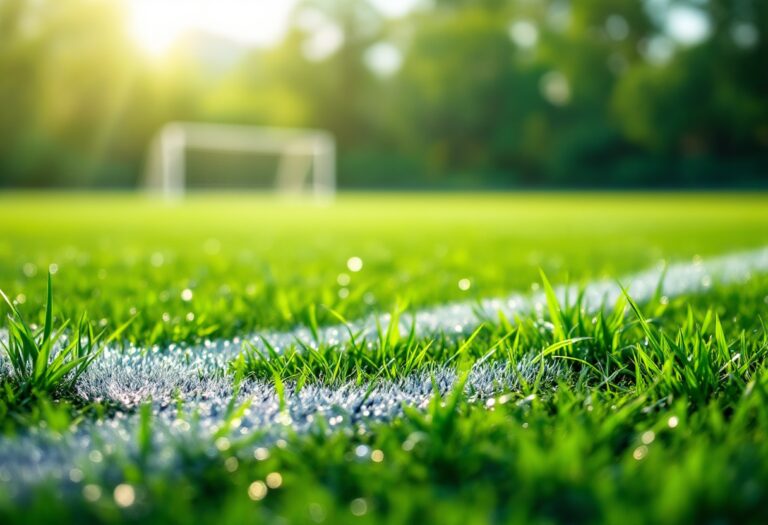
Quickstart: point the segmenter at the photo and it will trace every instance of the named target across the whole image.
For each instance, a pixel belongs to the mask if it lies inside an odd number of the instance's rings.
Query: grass
[[[539,280],[539,267],[555,282],[610,278],[657,264],[660,259],[683,260],[768,244],[767,196],[761,195],[647,195],[637,194],[472,196],[396,195],[349,195],[328,209],[302,203],[282,203],[263,196],[193,196],[181,206],[172,206],[127,195],[41,195],[7,194],[0,197],[0,274],[3,288],[42,320],[46,270],[55,264],[60,311],[64,318],[77,319],[85,309],[96,322],[115,328],[136,316],[125,337],[144,345],[236,336],[255,330],[309,325],[313,312],[320,325],[338,322],[332,311],[354,320],[371,311],[391,311],[399,300],[413,307],[506,294],[513,290],[526,290]],[[355,273],[346,266],[351,257],[361,257],[364,267]],[[471,288],[462,290],[457,283],[468,278]]]
[[[7,321],[7,340],[0,340],[0,348],[4,353],[10,366],[3,384],[6,399],[1,402],[6,407],[22,407],[30,402],[51,397],[71,397],[73,386],[108,344],[118,339],[130,322],[126,322],[108,337],[104,337],[104,330],[96,332],[84,313],[69,335],[65,335],[69,327],[69,321],[64,321],[54,332],[53,319],[53,297],[52,278],[49,272],[47,279],[47,288],[44,324],[40,329],[32,330],[17,307],[0,288],[0,295],[11,313]]]
[[[113,421],[114,408],[78,405],[76,371],[96,357],[100,344],[77,348],[88,328],[64,342],[65,356],[52,350],[59,328],[88,311],[104,328],[140,345],[186,345],[202,339],[303,325],[316,333],[319,327],[368,314],[461,299],[470,300],[535,287],[547,296],[546,308],[513,319],[489,318],[472,334],[420,336],[381,329],[371,346],[355,338],[343,345],[298,343],[280,353],[251,347],[229,363],[233,395],[209,444],[180,439],[171,446],[182,459],[167,468],[157,410],[171,410],[149,402],[131,410],[141,423],[123,446],[100,457],[98,462],[21,492],[0,468],[0,519],[4,522],[280,523],[762,523],[768,493],[768,276],[754,275],[744,284],[714,285],[703,294],[655,298],[639,305],[628,295],[604,312],[588,312],[578,300],[559,305],[550,284],[625,274],[664,260],[683,260],[768,244],[768,203],[763,195],[575,195],[501,196],[348,196],[328,210],[277,203],[258,197],[197,197],[173,209],[127,196],[5,196],[0,211],[0,287],[10,293],[9,350],[22,358],[5,370],[7,385],[0,409],[0,449],[26,433],[66,435],[95,421]],[[451,367],[462,377],[480,364],[511,367],[530,362],[534,373],[515,388],[478,401],[461,383],[421,407],[405,407],[400,418],[334,431],[322,420],[312,432],[287,432],[274,446],[252,449],[259,433],[239,435],[236,422],[257,404],[240,403],[237,391],[249,382],[267,382],[280,398],[311,385],[372,385]],[[57,316],[41,272],[56,263]],[[178,419],[196,428],[194,402],[178,397]],[[562,370],[555,384],[540,381],[536,371],[555,364]],[[22,408],[12,406],[9,392],[36,392]],[[350,257],[361,257],[364,267],[355,273],[345,266]],[[55,372],[85,356],[65,374]],[[470,289],[458,288],[459,279],[470,279]],[[21,312],[38,323],[24,324]]]
[[[63,323],[57,331],[53,333],[52,300],[52,281],[49,273],[47,283],[47,297],[44,326],[36,332],[32,330],[16,307],[0,289],[0,294],[11,311],[13,316],[8,320],[8,340],[0,342],[11,366],[9,381],[5,383],[5,390],[10,402],[24,403],[31,398],[57,394],[70,388],[100,353],[101,348],[95,347],[101,335],[95,333],[83,317],[74,331],[70,342],[63,341],[63,334],[67,327],[67,323]]]

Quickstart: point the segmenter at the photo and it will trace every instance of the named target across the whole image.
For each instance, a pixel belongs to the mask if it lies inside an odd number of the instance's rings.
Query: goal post
[[[169,199],[181,198],[185,193],[187,186],[186,154],[189,149],[239,153],[255,153],[276,155],[279,159],[275,182],[276,192],[287,195],[310,194],[318,199],[327,200],[334,197],[336,189],[336,146],[334,136],[326,131],[310,129],[265,127],[238,125],[180,122],[171,122],[162,127],[153,139],[150,148],[147,163],[145,180],[146,186],[152,193],[160,194]]]

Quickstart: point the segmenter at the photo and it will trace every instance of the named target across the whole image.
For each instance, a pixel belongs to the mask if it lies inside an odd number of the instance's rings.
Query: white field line
[[[714,284],[730,284],[747,281],[753,274],[768,273],[768,246],[760,249],[729,254],[704,261],[697,257],[693,262],[663,265],[614,280],[609,279],[594,281],[581,288],[577,285],[555,287],[555,292],[561,304],[572,303],[583,290],[583,307],[588,312],[594,313],[605,305],[613,306],[622,294],[619,284],[625,286],[630,296],[639,303],[649,301],[661,286],[661,293],[668,297],[704,292]],[[546,303],[545,293],[541,292],[530,295],[515,294],[502,298],[485,299],[475,302],[456,302],[401,315],[399,321],[401,335],[406,335],[414,324],[417,337],[425,337],[434,334],[469,334],[484,320],[498,321],[498,315],[502,314],[511,320],[516,316],[544,310]],[[297,339],[308,346],[316,346],[318,342],[329,345],[350,342],[350,330],[358,341],[376,342],[380,329],[386,333],[391,319],[390,314],[371,316],[348,326],[337,325],[319,329],[317,342],[308,328],[301,328],[288,332],[272,332],[254,336],[251,341],[258,347],[264,348],[262,339],[278,350],[294,345]]]
[[[185,401],[179,408],[176,403],[152,402],[151,454],[145,466],[149,473],[171,477],[184,474],[185,466],[195,465],[233,454],[242,460],[253,459],[255,451],[263,447],[282,446],[291,435],[324,432],[366,433],[371,425],[388,422],[402,416],[404,405],[425,410],[437,391],[442,397],[452,391],[459,379],[455,370],[443,367],[411,375],[398,381],[382,381],[359,385],[347,383],[334,388],[317,384],[306,385],[297,392],[293,385],[286,385],[282,405],[273,385],[263,381],[245,381],[233,399],[233,386],[229,376],[185,382],[186,390],[179,395]],[[36,431],[14,438],[0,437],[0,489],[12,496],[21,496],[39,483],[50,482],[66,491],[80,489],[79,481],[92,480],[101,483],[121,480],[120,465],[140,463],[140,416],[135,412],[119,412],[108,419],[89,421],[63,432]],[[540,365],[531,366],[529,359],[512,366],[504,364],[481,365],[471,370],[465,384],[465,392],[469,401],[483,401],[505,392],[519,390],[521,377],[530,385],[536,380]],[[562,372],[557,363],[545,364],[539,381],[547,389]],[[231,419],[227,415],[233,405],[238,416]],[[164,375],[177,371],[175,367],[159,372]],[[507,396],[500,396],[499,402],[505,402]]]
[[[249,455],[257,447],[279,444],[288,431],[301,433],[318,431],[317,419],[322,416],[329,424],[327,431],[364,431],[370,423],[390,421],[402,415],[402,405],[425,407],[433,396],[435,387],[443,395],[456,385],[456,371],[444,367],[398,380],[359,385],[348,383],[335,388],[312,384],[297,392],[288,384],[282,403],[270,382],[246,380],[235,397],[235,405],[250,404],[227,429],[227,410],[235,392],[232,377],[226,373],[227,363],[243,349],[241,340],[216,342],[190,348],[106,350],[77,383],[78,394],[88,400],[106,400],[126,410],[151,399],[153,412],[152,459],[149,466],[171,474],[181,468],[184,453],[215,458],[228,443],[251,437],[248,445],[238,449],[238,454]],[[119,412],[107,419],[85,422],[74,429],[59,431],[33,429],[18,437],[0,436],[0,487],[15,495],[45,480],[61,481],[63,487],[76,488],[84,472],[87,479],[119,480],[119,463],[139,457],[138,438],[140,419],[135,411]],[[422,310],[400,320],[400,330],[406,334],[413,324],[419,338],[438,333],[468,334],[486,319],[496,319],[499,312],[510,318],[544,309],[545,299],[541,292],[528,296],[518,295],[473,303],[463,302]],[[716,284],[746,283],[753,274],[768,273],[768,248],[689,263],[673,264],[667,268],[661,290],[668,298],[701,292]],[[464,387],[471,399],[481,400],[518,389],[520,376],[529,381],[539,370],[526,362],[475,366]],[[613,305],[622,292],[616,282],[606,280],[591,283],[582,288],[584,309],[593,313],[606,305]],[[652,299],[665,272],[658,268],[621,278],[638,303]],[[265,333],[251,338],[258,347],[264,339],[281,350],[300,340],[309,345],[317,344],[307,328],[289,332]],[[373,344],[378,337],[377,318],[371,317],[351,325],[357,339]],[[349,341],[349,328],[340,325],[321,329],[318,340],[325,344],[342,344]],[[560,300],[577,297],[577,286],[556,288]],[[554,364],[545,369],[544,381],[552,381],[560,371]],[[387,330],[389,315],[377,317],[383,330]],[[9,373],[5,360],[0,361],[0,375]],[[179,411],[177,400],[184,400]]]

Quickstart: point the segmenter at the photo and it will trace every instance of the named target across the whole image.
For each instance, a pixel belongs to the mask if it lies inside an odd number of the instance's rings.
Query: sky
[[[141,47],[150,54],[161,55],[184,33],[190,30],[201,30],[249,45],[267,45],[277,42],[282,35],[295,0],[127,0],[126,4],[130,18],[131,32]]]
[[[147,52],[154,55],[163,55],[183,33],[192,30],[200,30],[251,46],[266,46],[278,42],[284,33],[291,12],[298,0],[125,0],[130,20],[131,32],[139,45]],[[386,16],[400,16],[406,13],[416,4],[417,0],[369,0]]]

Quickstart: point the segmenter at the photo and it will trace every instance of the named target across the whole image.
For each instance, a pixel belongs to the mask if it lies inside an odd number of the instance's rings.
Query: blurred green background
[[[761,0],[256,0],[153,0],[0,0],[0,187],[137,187],[141,182],[149,140],[164,123],[179,120],[322,128],[334,132],[339,144],[339,185],[343,188],[700,187],[765,187],[768,183],[768,2]],[[214,159],[197,159],[198,169],[226,169]]]

